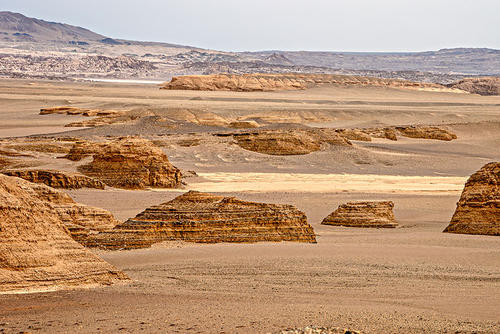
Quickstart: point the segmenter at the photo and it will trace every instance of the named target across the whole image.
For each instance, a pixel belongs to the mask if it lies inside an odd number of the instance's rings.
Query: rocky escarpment
[[[101,284],[108,285],[127,278],[124,274],[89,251],[75,241],[71,239],[58,213],[45,201],[41,200],[38,193],[32,188],[33,184],[18,178],[0,175],[0,292],[23,292],[61,289],[69,287]],[[41,187],[50,188],[43,185],[35,185]]]
[[[393,212],[394,203],[390,201],[385,201],[375,202],[350,202],[341,205],[333,212],[325,218],[322,222],[323,225],[328,225],[353,227],[393,228],[397,227],[398,223],[395,219]]]
[[[467,78],[454,83],[448,85],[448,87],[458,89],[469,92],[474,94],[485,95],[500,95],[500,77],[481,77],[479,78]]]
[[[500,235],[500,162],[493,162],[484,166],[470,177],[466,183],[455,212],[448,227],[443,232],[469,234]]]
[[[81,242],[90,235],[102,231],[111,229],[120,222],[114,218],[111,213],[103,209],[84,205],[74,202],[72,198],[65,193],[42,184],[27,183],[36,194],[40,200],[46,203],[56,212],[62,222],[68,230],[70,234],[76,241]]]
[[[102,232],[87,240],[86,246],[110,249],[123,249],[144,248],[163,241],[176,240],[201,243],[236,242],[281,241],[316,242],[314,231],[307,221],[305,214],[290,205],[282,205],[248,202],[231,197],[218,196],[194,191],[190,191],[168,202],[147,209],[138,215],[115,227],[112,231]]]
[[[458,138],[456,135],[448,130],[439,127],[431,126],[407,126],[405,127],[396,127],[396,129],[402,135],[406,137],[412,138],[431,139],[450,141]]]
[[[104,189],[105,185],[103,182],[87,176],[75,173],[65,172],[50,170],[7,170],[2,173],[6,175],[18,177],[34,183],[42,183],[51,187],[56,188],[72,189],[87,188]]]
[[[181,172],[169,162],[167,157],[160,148],[154,145],[151,141],[144,139],[129,137],[124,137],[110,142],[100,143],[82,142],[76,143],[69,153],[66,157],[71,160],[77,161],[87,156],[93,156],[93,160],[88,164],[79,167],[80,172],[86,175],[97,179],[109,186],[128,189],[143,189],[147,187],[168,188],[173,188],[181,185]]]
[[[233,137],[238,145],[246,150],[273,155],[301,155],[306,154],[320,150],[323,144],[327,144],[339,146],[350,146],[351,144],[348,140],[339,135],[334,129],[280,129],[278,130],[267,130],[248,132],[234,133]]]
[[[319,86],[328,85],[361,86],[404,88],[427,90],[452,91],[454,90],[438,84],[424,83],[420,83],[402,80],[355,76],[328,74],[301,74],[297,73],[287,74],[257,74],[244,74],[240,75],[232,74],[194,75],[175,77],[169,82],[164,84],[161,88],[172,90],[191,90],[214,91],[242,91],[246,92],[259,91],[298,90]]]

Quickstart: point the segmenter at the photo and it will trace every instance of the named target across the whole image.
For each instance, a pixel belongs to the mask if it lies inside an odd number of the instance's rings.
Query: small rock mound
[[[143,189],[147,187],[168,188],[173,188],[178,187],[181,183],[181,172],[169,162],[167,157],[160,148],[156,146],[149,140],[137,138],[125,137],[111,142],[103,143],[92,143],[86,142],[76,143],[69,153],[66,157],[71,160],[77,161],[89,155],[93,155],[93,161],[88,164],[79,167],[80,172],[86,175],[97,179],[109,186],[128,189]]]
[[[173,240],[202,243],[235,242],[281,241],[316,242],[314,231],[307,221],[305,214],[290,205],[282,205],[248,202],[231,197],[218,196],[194,191],[189,191],[173,200],[147,209],[143,212],[121,224],[117,225],[112,231],[102,232],[87,241],[86,246],[110,249],[125,249],[144,248],[160,242]]]
[[[493,162],[484,166],[467,180],[463,191],[455,212],[448,227],[443,232],[467,234],[500,235],[500,162]]]
[[[341,205],[333,212],[325,218],[322,222],[323,225],[328,225],[352,227],[363,227],[386,228],[393,228],[398,226],[393,213],[394,202],[390,201],[371,202],[350,202]]]
[[[104,284],[108,285],[120,280],[126,279],[126,275],[87,250],[70,237],[58,213],[46,202],[40,199],[39,194],[32,188],[32,184],[22,179],[0,175],[0,292],[23,292],[51,290],[77,286]],[[36,186],[50,188],[43,185]]]
[[[239,133],[233,134],[233,136],[239,146],[247,150],[272,155],[303,155],[320,150],[323,143],[332,145],[343,146],[348,146],[352,145],[349,141],[341,136],[335,131],[331,129],[320,129],[310,130],[294,129],[292,130],[269,130]]]
[[[406,127],[396,127],[396,130],[400,132],[403,136],[411,138],[432,139],[440,140],[449,141],[457,139],[457,135],[445,129],[439,127],[429,126],[408,126]]]
[[[447,87],[458,89],[472,93],[486,96],[491,95],[500,95],[500,77],[482,77],[478,78],[467,78],[451,84]]]
[[[37,183],[41,183],[54,188],[73,189],[86,188],[105,189],[105,184],[100,181],[81,174],[49,170],[8,170],[3,172],[4,175],[19,177],[30,182]]]

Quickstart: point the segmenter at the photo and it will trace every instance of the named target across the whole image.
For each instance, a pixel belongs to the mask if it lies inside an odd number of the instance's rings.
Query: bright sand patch
[[[190,190],[195,190],[213,192],[304,192],[322,193],[351,192],[376,193],[437,193],[450,192],[454,193],[461,191],[467,178],[463,177],[429,176],[409,176],[358,174],[306,174],[284,173],[198,173],[205,180],[195,183],[191,183],[186,187]]]

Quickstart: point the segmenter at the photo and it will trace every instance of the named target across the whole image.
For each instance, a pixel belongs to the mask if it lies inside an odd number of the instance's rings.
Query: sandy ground
[[[40,107],[72,103],[84,107],[178,106],[207,108],[222,115],[251,115],[256,113],[325,112],[333,116],[333,126],[371,126],[383,124],[445,124],[460,137],[453,142],[407,139],[388,141],[358,142],[348,151],[329,148],[304,156],[274,157],[246,151],[238,147],[209,141],[196,147],[165,146],[164,150],[174,164],[184,170],[195,170],[201,176],[187,179],[187,188],[167,191],[83,190],[67,191],[76,201],[108,209],[121,221],[132,217],[149,206],[167,201],[189,189],[209,191],[248,200],[292,204],[304,211],[318,236],[318,244],[276,243],[199,245],[179,243],[158,245],[150,249],[130,251],[98,252],[102,257],[127,273],[132,279],[131,283],[102,288],[19,295],[0,295],[0,332],[15,333],[22,331],[46,333],[142,332],[147,333],[267,333],[290,327],[321,326],[344,327],[370,333],[500,333],[500,241],[499,237],[441,234],[449,221],[466,178],[488,161],[500,161],[500,97],[359,88],[341,88],[279,93],[186,92],[160,91],[151,86],[83,83],[0,81],[0,99],[7,107],[0,109],[0,136],[23,135],[47,131],[36,122],[44,120],[46,126],[69,130],[62,125],[77,118],[57,115],[37,116]],[[363,229],[322,226],[320,221],[340,204],[352,200],[391,200],[395,202],[395,215],[402,227],[395,229]],[[95,136],[135,129],[129,126],[75,131],[69,135]],[[54,161],[42,155],[40,159],[61,169],[76,168],[61,158]]]

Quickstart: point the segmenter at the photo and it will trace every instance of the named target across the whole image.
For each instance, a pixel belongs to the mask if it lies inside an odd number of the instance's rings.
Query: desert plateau
[[[491,49],[460,49],[421,53],[348,54],[299,51],[226,52],[170,44],[113,39],[82,28],[33,19],[15,13],[0,12],[0,333],[500,333],[500,51]]]

